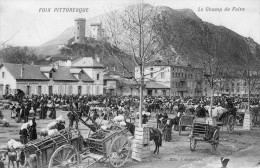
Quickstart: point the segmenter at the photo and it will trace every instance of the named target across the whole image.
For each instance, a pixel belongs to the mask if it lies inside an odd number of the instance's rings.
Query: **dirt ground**
[[[218,147],[217,151],[213,156],[211,153],[211,147],[209,143],[205,142],[198,142],[197,145],[196,150],[193,152],[190,151],[190,145],[188,136],[190,130],[183,132],[183,135],[179,136],[177,131],[173,131],[172,140],[171,142],[163,142],[159,155],[153,155],[151,150],[154,150],[154,146],[153,142],[150,143],[151,157],[149,161],[140,163],[131,159],[124,167],[133,168],[151,168],[162,167],[166,168],[191,167],[221,167],[220,158],[223,157],[227,157],[232,158],[229,164],[235,167],[240,167],[242,162],[244,163],[246,162],[250,163],[253,159],[255,163],[251,165],[247,166],[242,164],[242,167],[250,167],[259,162],[260,162],[260,129],[259,124],[250,131],[246,131],[242,130],[242,127],[235,127],[235,132],[231,134],[227,133],[225,127],[220,130],[220,143]],[[10,138],[19,140],[19,130],[22,124],[23,123],[16,123],[15,120],[10,118],[11,112],[10,110],[2,110],[5,117],[10,122],[11,126],[9,127],[4,127],[0,126],[0,145],[5,145]],[[41,128],[45,128],[47,124],[55,120],[47,119],[42,120],[37,120],[37,131],[40,131]],[[88,133],[88,129],[84,125],[80,123],[79,126],[80,130],[84,137]],[[67,119],[67,112],[63,111],[57,110],[57,116],[62,115]],[[156,119],[152,117],[151,121],[149,121],[150,125],[156,126],[155,120]],[[109,164],[98,164],[94,167],[107,167]],[[237,160],[237,163],[231,163],[232,160]],[[68,121],[66,121],[66,126],[68,126]],[[173,115],[169,116],[173,118]]]

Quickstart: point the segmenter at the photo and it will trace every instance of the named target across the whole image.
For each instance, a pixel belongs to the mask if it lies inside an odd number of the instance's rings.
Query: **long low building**
[[[83,57],[74,61],[71,66],[53,66],[31,65],[4,63],[0,64],[0,97],[9,94],[16,89],[20,89],[24,91],[26,95],[38,94],[71,94],[86,95],[84,94],[98,95],[103,94],[103,72],[105,68],[104,66],[92,58],[90,57]]]

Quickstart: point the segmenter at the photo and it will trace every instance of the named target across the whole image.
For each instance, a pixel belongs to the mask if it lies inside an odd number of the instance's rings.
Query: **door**
[[[52,95],[53,93],[53,86],[49,86],[49,95]]]
[[[26,94],[29,95],[30,95],[30,85],[27,85],[26,88]]]
[[[162,90],[163,94],[163,96],[166,96],[166,90]]]
[[[80,86],[78,86],[78,95],[81,95],[82,89],[82,87]]]
[[[9,85],[6,85],[5,90],[5,95],[9,95]]]
[[[147,95],[152,96],[152,90],[150,89],[147,90]]]

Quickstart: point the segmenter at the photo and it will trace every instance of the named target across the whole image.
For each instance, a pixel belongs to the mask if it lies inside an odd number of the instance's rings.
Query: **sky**
[[[122,8],[137,2],[137,0],[132,1],[128,0],[75,0],[71,1],[65,0],[0,0],[0,44],[7,41],[8,44],[26,46],[38,46],[56,37],[68,28],[74,25],[74,19],[80,17],[88,19],[98,15],[104,14],[112,10]],[[253,38],[256,42],[260,44],[260,0],[144,0],[144,2],[156,6],[167,6],[174,9],[190,8],[204,21],[217,25],[226,27],[243,36]],[[54,8],[88,8],[87,12],[80,13],[76,12],[54,12]],[[49,12],[43,12],[43,8],[51,8]],[[225,11],[226,7],[230,9],[229,11]]]

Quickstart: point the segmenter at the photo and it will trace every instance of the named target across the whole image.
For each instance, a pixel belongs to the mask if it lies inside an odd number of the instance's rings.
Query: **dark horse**
[[[158,154],[159,152],[159,147],[163,146],[162,145],[162,134],[160,130],[156,128],[152,127],[149,127],[150,137],[150,141],[152,141],[152,139],[155,143],[155,147],[156,145],[154,152],[154,154]],[[133,136],[134,136],[135,130],[135,125],[133,123],[125,122],[126,123],[126,127]]]

